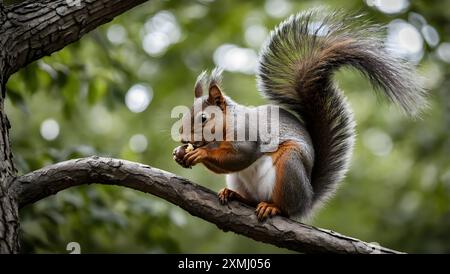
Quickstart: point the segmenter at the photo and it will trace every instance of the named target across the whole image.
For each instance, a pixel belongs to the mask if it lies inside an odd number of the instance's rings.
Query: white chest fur
[[[257,201],[269,201],[272,197],[272,193],[275,183],[276,178],[275,173],[275,169],[273,165],[272,158],[269,156],[264,155],[257,160],[251,165],[245,169],[241,171],[228,175],[227,180],[228,188],[237,190],[239,193],[239,189],[245,189],[248,195]]]

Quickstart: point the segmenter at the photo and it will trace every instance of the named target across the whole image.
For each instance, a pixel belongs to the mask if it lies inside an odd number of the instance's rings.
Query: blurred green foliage
[[[270,10],[270,1],[150,1],[88,34],[80,41],[34,63],[12,76],[7,85],[7,110],[12,125],[11,136],[16,165],[21,174],[64,160],[96,154],[142,162],[180,175],[216,190],[224,186],[224,177],[212,174],[203,167],[185,170],[172,161],[171,150],[178,144],[169,137],[173,120],[169,112],[175,105],[190,105],[193,97],[192,87],[198,72],[215,67],[213,56],[216,49],[223,44],[234,44],[240,47],[258,50],[259,44],[245,40],[246,27],[255,21],[269,30],[283,19],[268,15],[281,10]],[[335,76],[340,86],[346,93],[355,112],[358,135],[351,168],[345,181],[335,196],[309,223],[406,252],[450,252],[450,96],[448,88],[450,81],[450,65],[437,58],[436,47],[424,44],[424,55],[421,60],[420,69],[430,90],[430,106],[420,119],[410,119],[384,101],[379,104],[366,80],[352,70],[342,70]],[[211,224],[192,216],[164,200],[123,188],[91,185],[67,190],[21,210],[23,251],[36,253],[49,252],[65,253],[67,242],[80,242],[82,252],[143,252],[154,253],[191,252],[195,253],[288,252],[232,233],[224,233]],[[397,14],[387,15],[366,4],[374,1],[348,1],[325,0],[321,1],[289,1],[287,14],[323,5],[330,7],[365,12],[376,23],[387,23],[398,18],[408,20],[412,12],[422,15],[439,33],[441,42],[450,42],[450,1],[413,1],[407,9]],[[175,17],[181,35],[163,51],[151,57],[143,48],[144,30],[154,15],[167,10]],[[224,76],[225,92],[241,104],[255,105],[263,103],[256,90],[254,75],[227,71]],[[126,92],[138,82],[153,89],[153,98],[146,110],[139,113],[132,113],[124,103]],[[46,140],[41,136],[42,124],[45,119],[54,119],[60,127],[55,140]],[[137,134],[145,135],[148,144],[144,152],[134,149],[129,138]]]

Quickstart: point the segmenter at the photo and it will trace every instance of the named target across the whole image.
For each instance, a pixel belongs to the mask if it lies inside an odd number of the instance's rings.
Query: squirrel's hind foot
[[[227,188],[223,188],[223,189],[219,191],[218,195],[220,203],[223,205],[227,204],[228,202],[234,199],[237,193]]]
[[[262,202],[260,202],[257,206],[255,212],[258,218],[258,220],[263,221],[269,217],[272,217],[277,215],[281,215],[281,211],[279,208],[279,207],[272,203]]]

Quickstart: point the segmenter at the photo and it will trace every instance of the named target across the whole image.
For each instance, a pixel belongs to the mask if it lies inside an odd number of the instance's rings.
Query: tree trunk
[[[7,253],[19,253],[19,244],[18,233],[19,229],[18,210],[17,202],[9,190],[10,186],[16,175],[16,170],[12,161],[12,155],[10,147],[9,131],[10,125],[4,109],[4,105],[6,90],[7,75],[6,70],[6,54],[5,45],[8,40],[8,36],[0,34],[0,254]],[[0,3],[0,26],[5,26],[7,19],[3,6]]]
[[[1,93],[0,100],[0,128],[1,132],[0,137],[0,253],[16,253],[19,251],[18,228],[19,230],[18,209],[17,203],[12,193],[8,190],[16,175],[16,171],[12,161],[12,154],[10,149],[9,132],[10,124],[4,111],[5,87],[4,79],[0,75],[0,89]]]

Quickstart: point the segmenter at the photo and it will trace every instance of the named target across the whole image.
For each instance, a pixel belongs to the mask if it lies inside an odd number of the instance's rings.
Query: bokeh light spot
[[[292,6],[290,2],[286,0],[266,0],[265,5],[265,10],[267,14],[271,16],[276,18],[280,18],[286,16],[291,10]]]
[[[125,42],[127,38],[127,34],[126,30],[123,26],[118,24],[113,24],[115,25],[110,26],[107,31],[107,37],[110,42],[114,44],[121,44]]]
[[[171,12],[167,11],[161,11],[146,21],[143,31],[144,31],[144,37],[142,43],[143,48],[149,55],[154,56],[160,56],[164,54],[168,47],[172,44],[176,43],[180,40],[181,36],[181,29],[177,22],[176,18]]]
[[[130,148],[133,152],[140,153],[144,152],[147,148],[148,144],[147,138],[143,135],[141,134],[137,134],[135,135],[134,135],[130,138],[129,143]]]
[[[382,12],[388,14],[394,14],[403,12],[408,8],[410,4],[409,0],[366,0],[367,5],[374,7],[375,7]]]
[[[257,62],[257,53],[253,49],[245,48],[241,48],[235,45],[229,44],[224,44],[215,50],[213,57],[215,64],[225,70],[229,71],[240,72],[248,74],[253,74],[256,72]]]
[[[423,56],[424,51],[423,39],[419,31],[411,24],[399,19],[397,19],[388,24],[388,34],[386,44],[388,49],[394,54],[400,57],[408,59],[413,62],[419,62]]]
[[[447,63],[450,63],[450,43],[446,42],[445,43],[441,43],[437,49],[437,51],[436,52],[438,57],[443,61]]]
[[[144,111],[148,106],[153,98],[153,90],[148,86],[140,84],[136,84],[131,87],[127,93],[125,97],[125,101],[126,105],[130,111],[137,113]]]
[[[55,139],[58,137],[60,130],[60,129],[59,125],[57,121],[53,119],[45,119],[41,124],[40,129],[40,133],[42,137],[46,140],[50,141]]]
[[[261,45],[266,38],[268,33],[268,31],[264,26],[254,24],[256,25],[251,25],[245,29],[245,40],[247,44],[251,46],[256,48],[261,46]]]
[[[425,40],[430,46],[435,47],[439,42],[439,35],[435,28],[429,25],[426,25],[422,27],[421,31],[423,36]]]
[[[379,156],[385,156],[389,154],[392,150],[393,146],[393,143],[391,138],[389,135],[382,131],[377,129],[369,129],[364,132],[363,137],[363,142],[364,144],[374,155]]]

